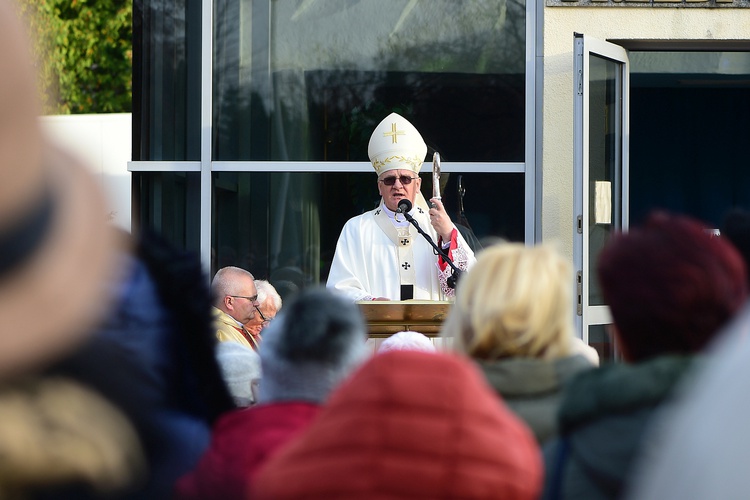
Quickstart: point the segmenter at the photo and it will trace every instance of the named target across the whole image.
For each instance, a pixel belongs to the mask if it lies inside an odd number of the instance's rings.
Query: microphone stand
[[[452,260],[443,249],[436,245],[430,236],[424,231],[422,229],[418,223],[408,212],[408,210],[404,210],[399,206],[398,212],[404,215],[407,221],[413,225],[417,230],[427,241],[437,253],[451,268],[453,272],[447,280],[447,285],[451,288],[455,289],[459,278],[462,272],[460,269],[455,266]]]

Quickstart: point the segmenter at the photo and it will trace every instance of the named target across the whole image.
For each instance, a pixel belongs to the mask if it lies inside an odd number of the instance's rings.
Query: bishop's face
[[[379,192],[382,197],[387,208],[393,211],[397,211],[399,200],[406,198],[414,205],[416,195],[419,191],[421,186],[421,178],[416,174],[410,170],[404,169],[393,169],[385,172],[378,177],[378,188]],[[403,181],[408,178],[412,180],[407,185]],[[391,181],[395,181],[392,185],[388,185]]]

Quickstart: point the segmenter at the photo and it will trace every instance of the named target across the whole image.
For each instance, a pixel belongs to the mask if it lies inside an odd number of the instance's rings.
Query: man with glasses
[[[211,288],[214,301],[214,323],[217,339],[222,342],[229,341],[236,342],[256,350],[259,346],[259,335],[257,338],[245,328],[244,324],[255,318],[259,304],[257,291],[253,275],[244,269],[230,266],[220,269],[213,278]]]
[[[243,326],[258,340],[261,338],[261,333],[270,323],[275,317],[282,306],[282,299],[272,284],[265,280],[255,280],[255,284],[258,294],[258,301],[260,305],[256,309],[257,315]]]
[[[475,261],[474,254],[447,214],[439,198],[431,198],[429,207],[420,191],[421,181],[418,175],[427,153],[427,146],[416,128],[399,114],[392,113],[377,126],[371,137],[367,152],[378,177],[378,191],[382,198],[378,208],[351,219],[345,224],[338,241],[327,283],[328,287],[338,290],[354,300],[445,300],[453,296],[454,290],[446,284],[453,271],[399,211],[399,201],[406,199],[413,205],[409,213],[434,242],[442,247],[459,269],[466,270]]]

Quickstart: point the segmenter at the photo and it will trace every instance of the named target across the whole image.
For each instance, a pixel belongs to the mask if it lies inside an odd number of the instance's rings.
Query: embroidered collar
[[[388,208],[384,203],[381,203],[381,207],[385,214],[391,221],[396,227],[404,227],[409,225],[409,223],[401,214],[397,214],[393,211]],[[412,210],[411,214],[413,212],[413,208]]]

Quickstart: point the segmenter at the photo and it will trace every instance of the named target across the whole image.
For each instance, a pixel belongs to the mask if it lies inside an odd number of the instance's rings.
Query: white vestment
[[[385,207],[382,201],[377,209],[349,219],[345,225],[338,240],[326,286],[345,294],[353,300],[369,300],[379,297],[385,297],[391,300],[401,300],[402,285],[413,285],[413,300],[448,300],[455,292],[445,284],[452,271],[446,263],[444,271],[440,269],[435,251],[413,225],[405,222],[403,215],[394,213]],[[475,261],[473,252],[458,231],[454,229],[455,238],[450,255],[457,269],[467,270]],[[419,199],[410,214],[423,230],[438,245],[438,236],[430,223],[427,206]]]

